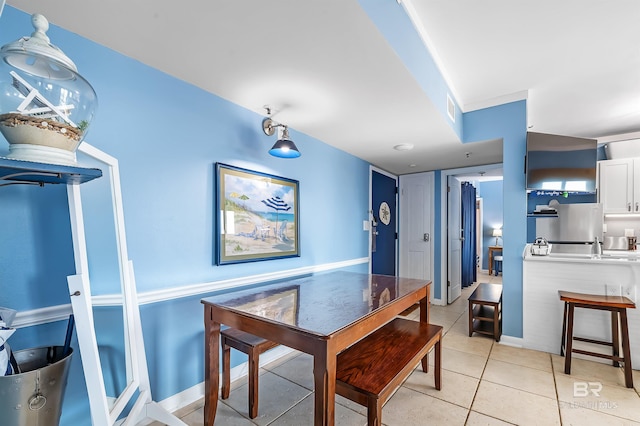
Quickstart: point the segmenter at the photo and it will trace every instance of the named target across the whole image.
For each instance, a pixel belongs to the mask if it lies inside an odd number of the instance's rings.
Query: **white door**
[[[448,221],[448,276],[448,284],[447,289],[448,303],[451,303],[461,295],[461,254],[462,242],[461,213],[461,182],[453,176],[448,176],[448,207],[447,211]]]
[[[433,280],[432,267],[433,260],[432,255],[432,215],[434,191],[434,183],[433,172],[400,176],[400,265],[400,276],[404,277],[428,280]]]

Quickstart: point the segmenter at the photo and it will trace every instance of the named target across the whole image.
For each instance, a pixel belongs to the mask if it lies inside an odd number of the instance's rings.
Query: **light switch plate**
[[[363,223],[363,231],[369,231],[370,229],[370,222],[368,220],[364,220]]]
[[[605,284],[605,295],[608,296],[621,296],[621,293],[622,289],[620,285],[612,284]]]

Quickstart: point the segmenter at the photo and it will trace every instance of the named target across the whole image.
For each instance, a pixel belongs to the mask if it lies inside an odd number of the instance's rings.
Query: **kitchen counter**
[[[640,261],[640,253],[633,251],[604,251],[601,256],[596,256],[589,254],[565,253],[551,253],[545,256],[536,255],[532,255],[529,250],[530,245],[527,245],[523,254],[523,259],[531,261],[573,263],[586,263],[591,264],[596,263],[610,263],[615,264],[621,262],[633,262]]]
[[[560,347],[564,304],[559,299],[558,290],[595,294],[622,294],[637,302],[637,283],[640,278],[640,254],[636,252],[607,251],[597,258],[589,254],[553,253],[546,256],[535,256],[531,254],[531,246],[527,245],[523,253],[523,347],[558,354]],[[575,335],[598,340],[611,340],[610,316],[609,312],[581,309],[575,309]],[[640,369],[640,307],[627,310],[628,315],[632,366],[636,369]],[[605,347],[576,342],[576,347],[583,347],[588,350],[607,351]],[[598,361],[598,358],[589,357],[587,359]]]

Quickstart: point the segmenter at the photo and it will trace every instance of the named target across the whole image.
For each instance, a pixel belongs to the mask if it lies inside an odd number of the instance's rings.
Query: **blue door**
[[[372,229],[372,262],[371,269],[373,274],[396,275],[396,246],[397,236],[396,232],[397,212],[396,206],[397,192],[397,179],[372,170],[372,212],[373,216]]]

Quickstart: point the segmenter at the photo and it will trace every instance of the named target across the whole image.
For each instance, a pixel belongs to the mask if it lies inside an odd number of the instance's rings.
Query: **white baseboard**
[[[441,299],[435,298],[434,297],[431,301],[431,304],[434,305],[442,306],[446,306],[446,302],[444,298],[439,298]]]
[[[512,336],[502,335],[499,343],[504,345],[509,346],[520,348],[523,348],[523,338],[514,337]]]

